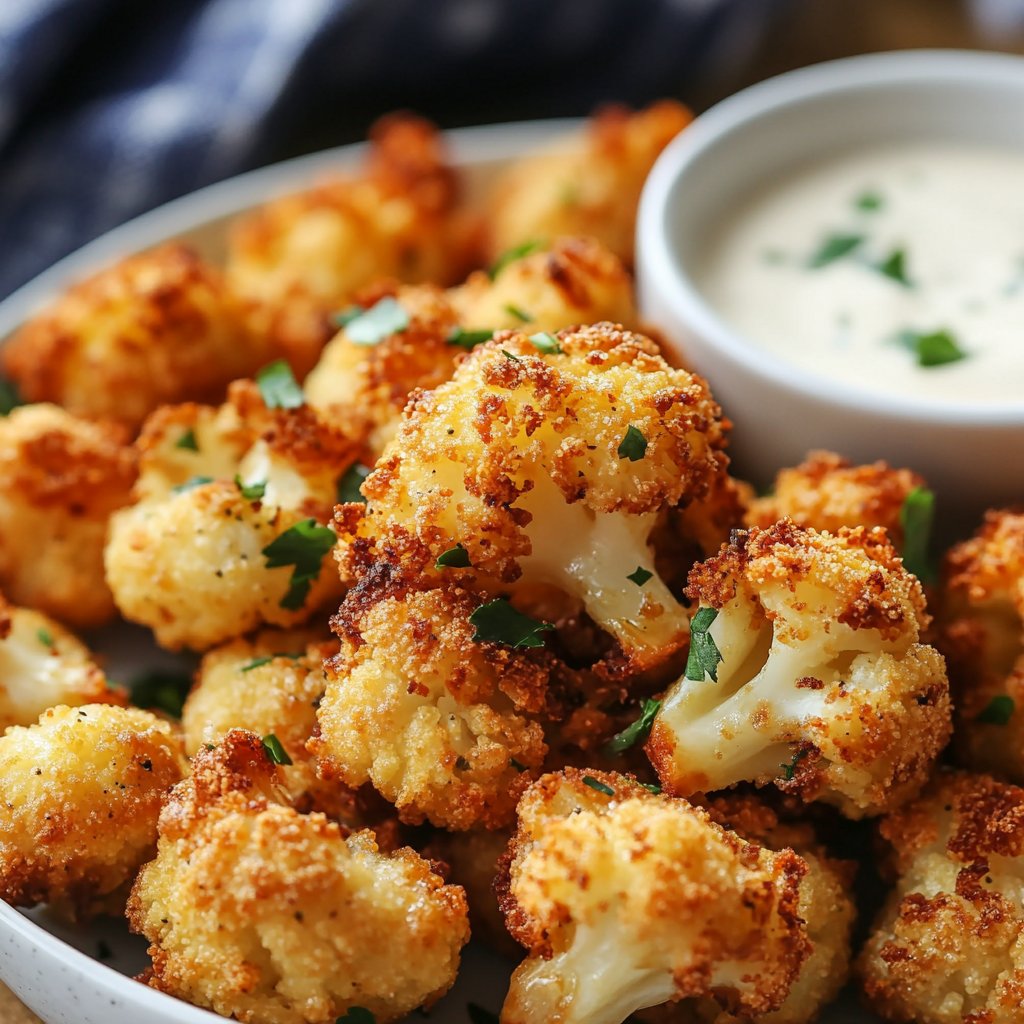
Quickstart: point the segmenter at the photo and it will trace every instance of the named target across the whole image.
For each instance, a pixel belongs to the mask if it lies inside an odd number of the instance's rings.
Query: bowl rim
[[[724,99],[702,114],[668,146],[653,167],[642,193],[637,222],[637,282],[642,310],[654,294],[676,319],[700,336],[704,344],[796,398],[813,400],[850,413],[870,413],[908,424],[924,424],[939,428],[1024,426],[1024,401],[968,401],[950,404],[948,399],[873,393],[866,388],[815,372],[766,351],[727,324],[703,295],[680,263],[668,213],[691,166],[718,143],[769,113],[778,113],[837,95],[923,85],[1010,83],[1024,92],[1024,55],[952,49],[891,50],[810,65],[764,80]]]

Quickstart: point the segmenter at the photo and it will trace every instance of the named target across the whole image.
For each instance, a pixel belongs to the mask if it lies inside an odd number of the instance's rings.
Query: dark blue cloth
[[[84,242],[136,214],[206,184],[285,155],[359,138],[377,115],[393,107],[411,108],[447,125],[584,113],[608,99],[642,104],[660,95],[681,95],[710,69],[738,59],[779,0],[129,0],[0,0],[0,297]]]

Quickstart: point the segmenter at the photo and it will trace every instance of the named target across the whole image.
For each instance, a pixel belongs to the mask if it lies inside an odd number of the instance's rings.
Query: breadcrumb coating
[[[459,543],[476,572],[498,584],[553,588],[613,635],[638,667],[664,659],[686,641],[687,615],[656,573],[649,538],[661,512],[685,500],[701,498],[727,463],[720,410],[701,379],[667,365],[649,339],[605,323],[558,332],[558,352],[543,353],[523,334],[505,332],[475,349],[458,367],[452,380],[411,400],[399,433],[362,486],[368,501],[365,518],[349,534],[345,570],[354,577],[368,542],[383,559],[410,561],[420,570]],[[650,574],[637,584],[627,578],[639,568]]]
[[[103,572],[103,553],[110,515],[129,502],[136,471],[135,456],[119,426],[82,420],[51,404],[21,406],[0,420],[0,587],[12,602],[37,609],[75,628],[92,628],[108,622],[117,612]]]
[[[918,800],[881,821],[880,832],[889,845],[897,882],[857,963],[869,1004],[886,1020],[922,1024],[1020,1024],[1024,1019],[1024,790],[982,775],[942,771]]]
[[[301,814],[284,802],[281,777],[292,769],[274,768],[256,735],[235,729],[213,750],[201,749],[194,760],[192,777],[174,788],[160,819],[158,856],[140,872],[128,903],[131,927],[149,940],[153,965],[145,980],[153,987],[250,1024],[331,1024],[357,1006],[370,1012],[378,1022],[392,1021],[439,998],[455,981],[461,949],[469,934],[464,894],[458,887],[446,885],[410,848],[382,855],[369,831],[349,835],[320,813]]]
[[[620,106],[610,106],[598,112],[577,137],[560,142],[549,149],[514,161],[497,179],[490,194],[487,212],[488,244],[492,260],[520,243],[568,235],[589,236],[599,240],[629,266],[633,264],[635,221],[641,191],[648,174],[664,147],[693,120],[691,112],[674,100],[662,100],[636,113]]]
[[[28,907],[45,901],[72,916],[85,917],[110,907],[136,872],[155,852],[158,814],[167,790],[182,778],[185,766],[180,743],[170,724],[140,709],[91,704],[75,708],[60,705],[45,711],[36,725],[9,728],[0,739],[0,776],[4,781],[0,805],[0,896],[11,905]]]
[[[230,380],[248,375],[268,360],[270,351],[260,334],[247,329],[243,305],[231,294],[220,271],[204,263],[195,252],[181,244],[171,243],[126,259],[75,285],[29,322],[3,347],[3,371],[17,383],[21,396],[31,402],[55,402],[77,416],[112,419],[134,429],[159,405],[189,400],[218,401]]]
[[[458,206],[459,183],[445,153],[441,135],[431,123],[406,115],[384,117],[371,130],[367,163],[354,177],[336,177],[308,190],[276,199],[231,224],[226,274],[232,288],[252,303],[252,322],[278,346],[301,378],[311,369],[332,332],[330,315],[346,306],[361,289],[384,277],[410,283],[455,284],[471,266],[475,234]]]
[[[704,812],[679,799],[653,794],[625,775],[570,769],[543,777],[526,792],[519,806],[519,827],[509,849],[507,875],[500,888],[508,927],[529,955],[515,971],[501,1017],[504,1024],[573,1024],[618,1024],[636,1010],[670,1001],[707,997],[736,1012],[762,1015],[779,1009],[812,948],[798,911],[801,883],[808,871],[806,863],[789,849],[774,854],[721,828]]]
[[[998,773],[1017,783],[1024,783],[1024,511],[994,510],[987,513],[983,524],[971,538],[955,546],[946,556],[940,595],[939,627],[936,643],[946,658],[955,697],[956,724],[954,742],[958,758],[966,767]]]
[[[769,529],[738,533],[727,549],[692,569],[688,594],[693,601],[715,611],[707,631],[721,662],[683,676],[669,690],[646,747],[665,788],[682,795],[721,789],[743,781],[775,785],[806,800],[830,802],[851,818],[884,812],[911,798],[922,786],[951,733],[948,685],[942,656],[918,640],[929,620],[920,583],[906,571],[883,531],[841,528],[835,536],[781,521]]]

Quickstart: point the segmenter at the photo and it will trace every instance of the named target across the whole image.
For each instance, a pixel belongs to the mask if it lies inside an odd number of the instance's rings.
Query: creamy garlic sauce
[[[965,402],[1024,402],[1024,152],[969,143],[922,142],[870,147],[821,161],[767,185],[733,210],[711,239],[694,273],[700,291],[726,322],[759,347],[820,374],[881,393]]]

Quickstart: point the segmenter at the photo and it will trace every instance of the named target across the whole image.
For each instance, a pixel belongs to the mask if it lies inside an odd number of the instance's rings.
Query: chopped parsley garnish
[[[582,780],[584,784],[591,788],[608,796],[615,796],[615,791],[611,787],[597,779],[589,775],[585,775]]]
[[[639,429],[634,426],[630,425],[618,447],[618,455],[620,459],[628,459],[633,462],[641,460],[645,455],[648,444],[647,440]]]
[[[485,641],[503,644],[512,648],[538,648],[544,646],[544,640],[539,634],[554,628],[551,624],[535,620],[523,614],[516,609],[504,598],[498,598],[480,606],[469,617],[469,623],[476,628],[472,639],[477,642]]]
[[[654,575],[652,572],[638,565],[637,569],[625,577],[639,587],[643,587]]]
[[[435,568],[439,569],[448,567],[457,568],[463,568],[470,567],[471,564],[468,553],[461,543],[457,544],[440,555],[435,562]]]
[[[158,709],[175,718],[180,718],[184,701],[191,684],[191,677],[187,672],[181,671],[155,670],[135,679],[131,684],[131,699],[134,704],[145,709]]]
[[[278,658],[287,658],[293,660],[298,660],[304,656],[304,652],[296,652],[292,653],[284,652],[276,652],[271,655],[256,658],[244,665],[238,670],[242,673],[246,673],[265,665]]]
[[[359,346],[374,346],[393,334],[400,333],[408,328],[410,321],[409,315],[401,304],[393,297],[384,297],[371,307],[349,321],[345,326],[346,335],[349,341]]]
[[[518,363],[522,362],[521,358],[516,356],[505,349],[501,349],[501,354],[506,358],[511,361]]]
[[[276,765],[288,766],[293,764],[292,760],[278,738],[272,733],[262,737],[262,745],[265,752],[270,761]]]
[[[950,331],[943,329],[932,332],[919,332],[912,330],[901,331],[897,336],[898,342],[915,354],[919,366],[932,367],[944,365],[967,358],[967,353],[961,349],[955,337]]]
[[[841,234],[833,234],[825,238],[819,247],[808,260],[808,267],[812,269],[820,269],[852,253],[860,247],[865,240],[863,235]]]
[[[905,568],[924,582],[929,582],[935,576],[929,553],[930,540],[934,516],[935,495],[930,489],[918,486],[907,495],[900,510],[900,523],[904,537],[902,555]]]
[[[794,756],[790,762],[780,765],[784,773],[784,780],[791,781],[794,777],[796,769],[800,761],[808,755],[809,751],[805,749],[798,751]]]
[[[51,633],[46,628],[39,628],[36,634],[37,638],[42,645],[47,648],[52,648],[54,645],[54,640]]]
[[[661,701],[646,699],[644,704],[641,715],[628,727],[614,736],[603,748],[607,756],[617,756],[639,743],[644,742],[649,734],[656,716],[661,707]]]
[[[651,783],[637,783],[644,789],[655,795],[660,795],[662,792],[662,787],[659,785]]]
[[[447,344],[460,347],[469,350],[490,340],[493,336],[494,331],[485,329],[475,330],[469,330],[456,326],[447,337]]]
[[[718,610],[710,607],[701,607],[692,618],[691,625],[690,647],[684,676],[691,681],[702,681],[707,674],[712,680],[717,682],[717,666],[722,660],[721,654],[709,632],[710,627],[718,615]]]
[[[361,503],[365,504],[367,500],[361,492],[360,487],[372,470],[366,465],[356,463],[345,472],[339,479],[337,485],[337,500],[342,503]]]
[[[339,328],[345,327],[364,313],[364,307],[357,304],[353,304],[332,315],[331,319],[334,325]]]
[[[258,501],[262,499],[265,493],[267,482],[266,480],[247,485],[242,483],[240,476],[236,474],[235,481],[243,498],[250,501]]]
[[[527,256],[540,248],[542,244],[540,240],[531,240],[510,248],[500,255],[495,261],[489,271],[489,275],[492,280],[496,278],[503,269],[509,264]]]
[[[280,408],[285,409],[299,408],[305,404],[305,398],[302,390],[296,381],[289,364],[281,358],[260,370],[256,376],[256,381],[264,403],[268,409]]]
[[[281,607],[290,610],[296,610],[302,607],[313,583],[319,575],[323,558],[333,549],[337,538],[330,528],[318,525],[315,519],[310,518],[297,523],[281,534],[262,550],[268,569],[292,566],[292,574],[287,592],[280,602]]]
[[[863,212],[874,212],[880,209],[884,205],[884,201],[881,195],[877,192],[873,190],[867,190],[859,195],[854,202],[854,206],[859,210]]]
[[[523,323],[529,322],[532,318],[529,314],[516,305],[512,304],[506,304],[504,307],[505,311],[511,315],[514,318]]]
[[[337,1018],[336,1024],[376,1024],[375,1016],[371,1011],[359,1006],[354,1006],[349,1009],[345,1015]]]
[[[198,452],[199,449],[194,430],[193,428],[189,428],[183,433],[175,444],[175,448]]]
[[[906,254],[904,249],[894,249],[885,260],[873,265],[878,272],[903,286],[908,288],[912,287],[912,282],[906,272]]]
[[[173,487],[172,490],[173,493],[181,493],[213,482],[213,478],[208,476],[193,476],[182,483]]]
[[[976,717],[976,721],[983,724],[990,724],[1004,726],[1008,724],[1015,711],[1015,701],[1007,695],[999,695],[994,697],[980,714]]]
[[[529,337],[530,342],[541,352],[545,354],[561,354],[562,351],[557,338],[549,332],[539,332]]]
[[[7,416],[15,408],[23,404],[20,398],[16,385],[11,381],[0,379],[0,416]]]
[[[466,1010],[471,1024],[499,1024],[499,1015],[471,1002],[467,1004]]]

